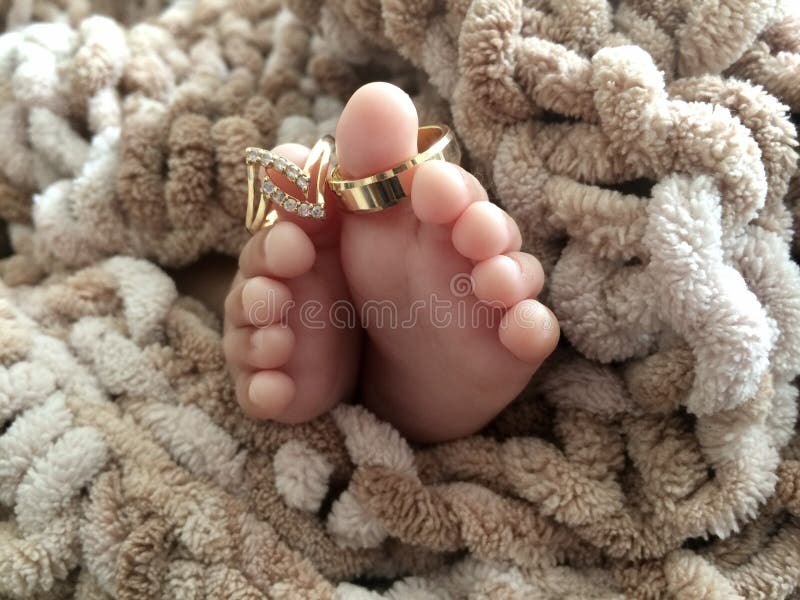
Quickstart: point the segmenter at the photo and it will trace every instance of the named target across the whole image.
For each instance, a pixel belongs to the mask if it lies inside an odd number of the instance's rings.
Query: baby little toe
[[[288,375],[282,371],[276,370],[262,370],[252,374],[246,384],[246,395],[239,399],[241,407],[249,416],[260,419],[275,419],[280,417],[290,405],[295,396],[296,388],[294,380]]]
[[[501,342],[512,354],[525,363],[538,366],[556,347],[560,334],[558,322],[554,314],[544,305],[533,299],[526,299],[511,307],[504,316],[501,322],[499,330],[499,337]]]

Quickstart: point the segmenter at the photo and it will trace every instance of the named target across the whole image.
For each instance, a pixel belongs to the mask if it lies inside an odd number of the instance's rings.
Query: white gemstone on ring
[[[305,202],[304,202],[302,203],[301,203],[298,209],[298,214],[305,217],[309,215],[311,209],[311,205]]]
[[[275,169],[282,172],[285,170],[286,166],[286,160],[282,157],[277,157],[274,161],[274,165]]]
[[[289,212],[296,212],[298,204],[294,198],[289,197],[283,204],[284,209]]]
[[[262,184],[262,192],[268,195],[272,195],[276,188],[275,184],[270,180],[264,180]]]
[[[290,180],[295,180],[300,174],[300,170],[294,165],[289,165],[287,171],[287,175]]]
[[[273,200],[278,204],[282,204],[286,197],[286,195],[283,191],[279,189],[275,189],[274,193],[272,195]]]
[[[308,188],[309,182],[307,177],[300,175],[302,176],[298,177],[296,183],[301,190],[305,192]]]
[[[319,219],[324,218],[325,214],[324,209],[319,205],[314,205],[311,210],[311,216],[317,219]]]

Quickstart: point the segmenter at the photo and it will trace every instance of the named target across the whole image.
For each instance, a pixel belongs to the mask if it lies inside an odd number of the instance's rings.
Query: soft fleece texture
[[[800,112],[800,20],[790,0],[528,0],[292,0],[287,8],[257,0],[98,1],[82,0],[5,0],[6,33],[0,39],[0,208],[15,253],[0,263],[0,596],[14,598],[708,598],[794,598],[800,577],[800,438],[795,431],[800,350],[800,272],[791,257],[793,216],[798,212],[797,133],[788,111]],[[244,241],[244,147],[294,141],[309,144],[332,128],[348,94],[369,79],[388,79],[413,92],[425,122],[444,120],[455,126],[472,168],[522,225],[527,249],[540,256],[549,277],[544,297],[560,318],[566,342],[517,400],[478,436],[418,449],[357,405],[343,405],[312,423],[296,426],[252,422],[237,409],[223,363],[218,318],[196,300],[180,296],[165,268],[185,266],[212,251],[235,256]]]

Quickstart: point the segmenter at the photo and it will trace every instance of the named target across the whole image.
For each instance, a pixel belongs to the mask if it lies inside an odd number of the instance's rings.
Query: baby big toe
[[[314,245],[308,234],[297,224],[287,221],[279,221],[269,231],[259,232],[250,239],[240,254],[239,265],[241,273],[246,277],[253,277],[259,275],[289,279],[298,277],[309,271],[313,266],[316,256]]]
[[[547,307],[533,299],[526,299],[512,306],[506,313],[501,322],[499,330],[499,337],[502,344],[515,356],[520,360],[528,364],[537,365],[553,352],[559,339],[560,333],[558,322],[555,316]]]

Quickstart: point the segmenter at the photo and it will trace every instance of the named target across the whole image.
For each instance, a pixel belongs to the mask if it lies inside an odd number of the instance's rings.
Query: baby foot
[[[347,301],[349,296],[340,261],[339,235],[340,221],[333,196],[329,192],[324,221],[299,217],[280,210],[279,222],[267,231],[261,230],[248,241],[239,257],[239,269],[225,303],[224,351],[235,384],[237,400],[245,412],[252,417],[290,423],[306,421],[324,413],[353,392],[358,365],[361,331],[343,321],[335,326],[321,320],[319,314],[328,315],[336,302]],[[300,145],[286,144],[276,148],[274,152],[300,165],[304,163],[309,150]],[[276,175],[275,180],[280,187],[288,189],[286,181]]]
[[[487,194],[474,177],[451,163],[430,161],[405,174],[401,180],[411,199],[383,212],[342,215],[341,250],[342,264],[354,302],[368,335],[362,366],[361,396],[364,404],[412,439],[429,442],[449,439],[476,432],[516,397],[545,358],[554,350],[560,334],[555,315],[534,299],[543,286],[544,274],[535,257],[520,251],[522,237],[515,223],[503,210],[488,201]],[[416,154],[418,115],[409,97],[398,88],[383,82],[362,86],[349,100],[338,123],[336,135],[338,160],[344,177],[357,179],[389,168]]]

